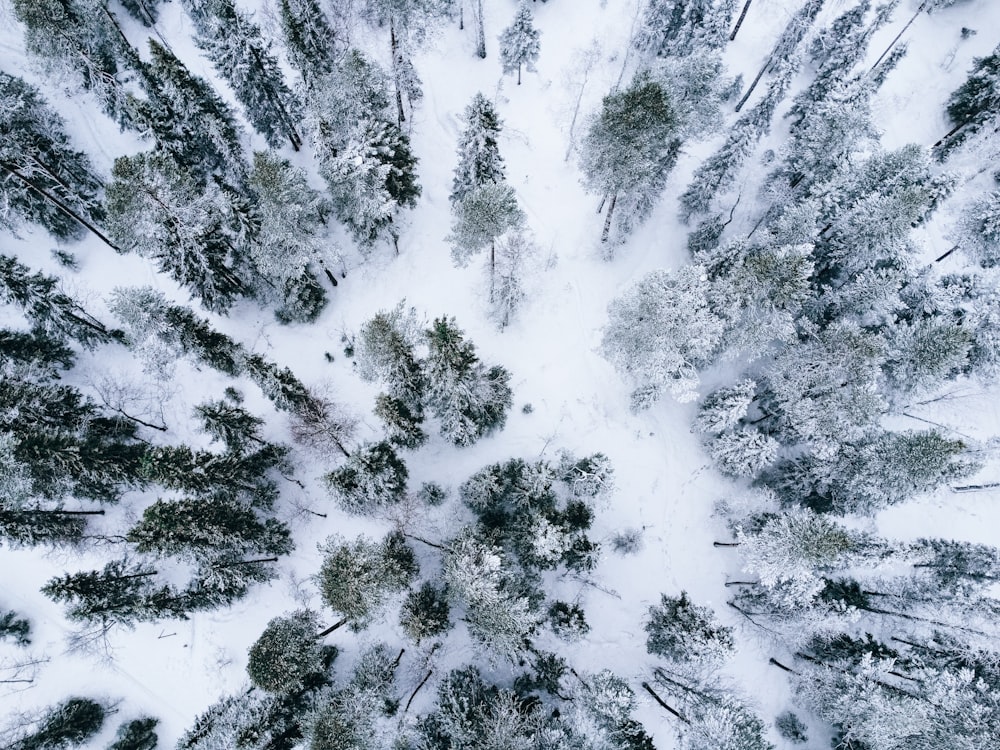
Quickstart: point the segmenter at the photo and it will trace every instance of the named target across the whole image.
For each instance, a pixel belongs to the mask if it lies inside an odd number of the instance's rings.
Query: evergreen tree
[[[950,95],[946,110],[949,118],[955,127],[935,145],[935,152],[939,159],[943,159],[954,149],[976,134],[988,123],[995,120],[1000,111],[1000,46],[988,56],[974,59],[973,68],[965,82]]]
[[[280,18],[289,60],[301,75],[307,88],[313,87],[314,83],[333,71],[336,64],[336,36],[317,0],[281,0],[280,9]]]
[[[222,175],[230,185],[243,186],[247,168],[242,142],[243,135],[232,111],[205,80],[193,75],[173,53],[155,40],[149,39],[150,61],[140,66],[141,79],[148,98],[143,101],[134,101],[133,108],[139,127],[152,135],[160,148],[168,154],[203,185],[211,181],[214,175]]]
[[[19,78],[0,71],[0,197],[6,209],[0,216],[0,225],[14,226],[17,219],[38,222],[58,239],[77,239],[88,229],[104,242],[109,241],[98,228],[103,220],[103,211],[98,195],[102,185],[86,154],[72,149],[61,118],[47,104],[37,90]]]
[[[503,330],[511,323],[525,298],[524,279],[528,276],[527,268],[530,258],[537,252],[537,248],[527,232],[516,229],[499,238],[491,255],[490,282],[490,316],[499,329]]]
[[[319,315],[328,300],[315,275],[316,266],[326,269],[326,264],[340,255],[329,251],[325,225],[330,207],[320,193],[309,186],[304,172],[272,153],[256,152],[248,183],[255,196],[255,214],[260,223],[255,240],[247,248],[250,259],[256,270],[268,283],[261,285],[270,296],[277,296],[283,305],[275,314],[281,322],[297,321],[310,322]]]
[[[706,296],[708,290],[703,269],[696,266],[686,266],[674,274],[664,271],[650,273],[624,296],[613,301],[609,307],[609,323],[604,332],[603,347],[605,354],[616,367],[632,376],[639,389],[633,397],[636,407],[665,388],[681,400],[692,400],[699,380],[697,370],[710,362],[723,332],[723,321],[710,310]]]
[[[159,738],[153,728],[160,722],[156,719],[151,717],[137,719],[121,724],[114,742],[106,750],[155,750]]]
[[[195,416],[201,419],[204,431],[210,435],[213,439],[224,443],[227,449],[240,454],[253,445],[260,445],[264,443],[259,433],[259,428],[264,424],[264,420],[251,414],[239,406],[221,400],[197,405],[194,411]]]
[[[248,120],[262,134],[272,148],[278,148],[285,138],[290,142],[294,150],[298,151],[302,142],[296,126],[302,115],[298,103],[284,81],[277,61],[257,24],[231,0],[210,0],[204,7],[203,13],[194,15],[198,31],[197,40],[220,74],[230,85],[237,99],[245,108]]]
[[[11,639],[17,646],[28,646],[31,642],[30,634],[31,626],[30,621],[20,616],[15,610],[9,610],[4,612],[0,609],[0,640],[7,639]]]
[[[103,725],[107,710],[104,706],[92,699],[73,697],[48,710],[40,719],[34,731],[9,745],[10,750],[57,750],[61,748],[81,746],[98,733]]]
[[[438,318],[425,334],[429,348],[425,369],[428,385],[426,403],[431,411],[440,421],[440,433],[458,446],[468,446],[503,426],[511,404],[510,375],[501,365],[487,368],[478,360],[473,343],[464,341],[463,333],[455,324],[454,319]]]
[[[739,424],[746,415],[749,407],[753,401],[756,390],[756,382],[750,379],[744,379],[730,386],[721,388],[708,395],[702,402],[696,425],[701,432],[708,433],[720,433]]]
[[[390,396],[403,402],[415,418],[422,420],[426,379],[421,362],[416,355],[415,347],[422,333],[414,308],[405,309],[404,302],[400,302],[391,312],[381,311],[361,326],[355,347],[355,359],[358,371],[362,378],[369,381],[379,379],[387,381]]]
[[[273,693],[288,693],[300,689],[307,678],[324,671],[326,658],[323,648],[318,641],[319,620],[316,614],[305,609],[272,619],[256,642],[250,647],[247,668],[251,681],[255,686]]]
[[[514,189],[503,183],[487,183],[466,193],[462,199],[454,204],[454,221],[451,233],[447,239],[451,242],[453,262],[461,267],[467,265],[471,256],[489,247],[491,278],[494,274],[496,265],[496,241],[506,232],[519,228],[524,222],[524,214],[518,205]]]
[[[460,203],[469,193],[490,183],[502,184],[505,179],[505,167],[503,159],[499,152],[498,140],[502,124],[491,102],[481,93],[477,93],[464,112],[464,127],[459,140],[458,152],[459,160],[454,173],[453,186],[450,199],[453,204]]]
[[[971,259],[984,268],[992,268],[1000,264],[1000,191],[995,190],[973,200],[961,214],[956,230],[955,242]]]
[[[128,13],[138,20],[146,27],[151,27],[157,22],[159,11],[159,5],[162,0],[121,0],[121,3]]]
[[[138,57],[132,49],[123,44],[124,36],[107,5],[99,0],[13,0],[12,7],[15,18],[25,26],[25,44],[29,53],[57,69],[62,68],[75,78],[84,89],[93,92],[105,113],[121,124],[128,122],[130,117],[126,103],[125,75],[121,67],[123,60],[132,66],[138,62]]]
[[[209,560],[226,556],[263,555],[280,555],[289,553],[292,548],[289,529],[277,519],[269,518],[261,522],[255,513],[234,502],[220,499],[201,499],[159,500],[146,508],[140,521],[129,530],[127,537],[138,552],[150,552],[161,556],[172,555],[194,560]]]
[[[108,343],[121,333],[109,331],[105,326],[86,312],[80,304],[68,295],[58,290],[59,281],[56,277],[34,272],[11,256],[0,255],[0,300],[20,307],[35,329],[59,338],[71,338],[89,348],[101,343]]]
[[[729,25],[735,10],[736,0],[646,0],[642,26],[635,36],[634,43],[639,50],[658,57],[683,57],[698,49],[717,49],[725,46],[729,36]]]
[[[734,648],[733,629],[716,624],[712,609],[694,605],[683,590],[678,598],[661,595],[661,605],[649,607],[649,618],[644,627],[647,633],[647,652],[679,662],[698,662],[723,660]]]
[[[243,252],[238,243],[231,208],[223,192],[215,185],[201,185],[164,153],[153,153],[117,158],[113,171],[114,182],[107,187],[108,230],[125,252],[135,252],[158,261],[161,269],[200,298],[207,309],[225,313],[238,296],[252,294],[251,286],[242,278],[241,264]]]
[[[613,214],[619,197],[624,196],[633,198],[645,196],[652,200],[662,189],[666,174],[674,164],[679,146],[676,136],[677,118],[664,88],[645,73],[639,73],[625,90],[604,97],[601,110],[592,120],[582,146],[581,164],[588,189],[602,195],[607,205],[602,241],[607,243],[611,231]]]
[[[766,467],[774,463],[778,456],[780,445],[778,441],[753,429],[739,429],[718,434],[708,441],[708,451],[718,467],[725,474],[737,477],[753,477]]]
[[[518,76],[517,84],[521,85],[521,68],[523,64],[529,71],[533,70],[539,54],[539,33],[532,24],[532,13],[526,2],[523,0],[519,6],[512,24],[503,31],[499,38],[499,54],[504,73],[510,73],[516,69]]]
[[[400,613],[400,624],[408,637],[418,644],[425,639],[433,638],[446,632],[452,625],[449,619],[450,610],[446,591],[425,581],[420,588],[409,592],[403,603]]]
[[[91,571],[65,575],[52,579],[42,587],[42,592],[52,600],[67,605],[66,615],[70,620],[90,623],[97,622],[106,628],[116,624],[130,626],[137,622],[153,621],[166,617],[187,619],[181,598],[169,585],[158,585],[153,578],[158,572],[143,564],[133,564],[125,559],[107,563],[101,571]]]
[[[340,505],[348,512],[370,514],[390,505],[398,503],[404,497],[408,473],[405,464],[398,456],[390,443],[383,441],[365,445],[355,451],[343,465],[326,476],[326,483]]]
[[[413,554],[397,531],[378,543],[361,536],[352,542],[345,542],[333,536],[319,549],[325,556],[317,578],[319,588],[324,601],[331,609],[346,616],[354,627],[364,627],[384,604],[389,595],[406,587],[419,571]]]
[[[423,420],[422,409],[415,413],[409,406],[406,401],[379,393],[373,413],[380,418],[385,426],[389,442],[400,447],[414,449],[419,447],[425,443],[428,437],[422,428]]]

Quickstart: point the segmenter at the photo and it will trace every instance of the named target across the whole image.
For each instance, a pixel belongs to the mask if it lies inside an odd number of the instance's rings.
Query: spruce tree
[[[288,693],[301,689],[306,679],[324,671],[326,654],[317,639],[319,617],[306,609],[271,619],[261,635],[249,649],[247,672],[255,686],[272,693]]]
[[[430,349],[425,366],[428,383],[426,404],[439,421],[441,434],[458,446],[468,446],[503,426],[511,404],[510,375],[502,366],[494,366],[488,369],[480,362],[473,344],[464,340],[463,332],[456,326],[454,319],[438,318],[425,334]]]
[[[103,705],[89,698],[72,697],[45,712],[32,732],[9,745],[10,750],[57,750],[61,748],[82,746],[98,733],[103,725],[107,711]]]
[[[90,623],[99,622],[106,628],[116,624],[131,626],[136,622],[146,622],[168,617],[186,619],[183,603],[177,593],[170,586],[158,584],[155,579],[157,572],[147,565],[131,563],[125,559],[107,563],[101,570],[62,575],[52,579],[42,587],[42,592],[52,600],[67,605],[66,615],[70,620]]]
[[[601,195],[607,206],[601,240],[606,243],[610,237],[615,208],[619,198],[655,197],[663,187],[665,176],[675,163],[679,145],[676,135],[678,121],[665,89],[647,73],[639,73],[626,88],[604,97],[600,111],[592,120],[582,146],[581,163],[588,189]]]
[[[336,63],[336,36],[323,12],[318,0],[281,0],[280,17],[288,57],[293,67],[298,70],[307,88],[311,88],[317,81],[334,70]]]
[[[950,95],[946,110],[949,118],[954,125],[951,131],[935,144],[935,154],[942,160],[954,149],[981,130],[983,126],[994,120],[1000,112],[1000,46],[987,56],[975,59],[968,79]]]
[[[658,57],[681,57],[689,54],[696,49],[716,49],[724,46],[729,36],[729,25],[735,10],[736,0],[646,0],[642,26],[635,36],[634,43],[639,50]]]
[[[503,159],[499,152],[498,141],[502,124],[491,102],[481,93],[477,93],[464,112],[464,127],[459,139],[458,152],[459,160],[454,172],[453,186],[450,199],[453,204],[460,203],[471,191],[491,183],[502,183],[505,179],[505,167]]]
[[[159,738],[154,730],[160,720],[150,717],[130,720],[120,725],[114,742],[106,750],[155,750]]]
[[[152,152],[117,158],[112,173],[114,180],[107,188],[108,230],[124,252],[135,252],[158,261],[161,269],[200,298],[206,308],[215,312],[226,312],[237,297],[252,294],[252,286],[242,278],[243,249],[239,245],[230,204],[225,195],[215,184],[203,185],[164,152]]]
[[[355,450],[344,464],[326,476],[326,482],[338,503],[348,512],[370,514],[399,502],[404,496],[408,473],[405,463],[400,459],[390,443],[384,441],[365,445]]]
[[[88,230],[107,244],[112,244],[99,228],[104,216],[99,197],[102,184],[85,154],[72,149],[62,118],[46,104],[39,91],[19,78],[0,71],[0,196],[7,208],[0,224],[13,225],[10,216],[40,224],[58,239],[78,239]]]
[[[538,58],[540,45],[539,40],[540,34],[534,27],[532,23],[532,13],[526,1],[522,0],[519,6],[512,24],[503,31],[499,38],[499,54],[504,73],[517,72],[517,84],[521,85],[521,70],[523,64],[529,71],[534,70],[534,65]]]
[[[297,129],[301,114],[299,104],[285,83],[277,61],[257,24],[231,0],[210,0],[201,13],[195,16],[198,29],[197,42],[211,60],[220,74],[229,84],[238,100],[244,107],[249,121],[258,132],[262,133],[270,146],[277,149],[286,138],[297,152],[303,143]]]

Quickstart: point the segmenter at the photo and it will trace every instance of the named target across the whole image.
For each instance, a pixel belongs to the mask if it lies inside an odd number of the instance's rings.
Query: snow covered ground
[[[324,384],[361,419],[360,437],[375,436],[379,427],[370,412],[377,389],[356,376],[341,339],[377,312],[404,300],[426,318],[454,314],[487,363],[501,363],[511,371],[515,403],[504,431],[461,451],[437,437],[407,458],[413,488],[431,480],[453,488],[481,466],[508,458],[605,452],[616,469],[616,489],[598,515],[594,537],[606,539],[622,528],[642,529],[643,546],[636,555],[618,556],[606,545],[592,586],[568,577],[553,584],[563,599],[580,601],[593,629],[571,652],[577,669],[611,668],[638,689],[640,719],[662,749],[673,747],[674,720],[637,688],[649,669],[643,627],[646,610],[664,594],[687,590],[696,604],[713,606],[723,623],[744,627],[726,603],[726,578],[739,578],[737,552],[711,546],[729,534],[713,512],[715,502],[747,491],[716,473],[689,426],[696,406],[665,401],[638,415],[628,411],[629,387],[598,351],[608,303],[648,270],[684,265],[687,228],[676,217],[676,198],[717,142],[688,143],[656,210],[609,262],[601,258],[598,197],[583,192],[568,130],[579,95],[576,137],[604,94],[631,71],[626,43],[638,13],[637,0],[552,0],[534,5],[543,48],[536,72],[526,72],[521,86],[500,71],[495,38],[513,15],[515,2],[495,0],[486,4],[487,60],[475,58],[473,35],[450,24],[432,35],[415,61],[426,92],[410,124],[424,195],[405,219],[398,256],[381,246],[364,265],[353,263],[316,324],[283,326],[249,302],[237,305],[228,318],[214,319],[219,328],[292,370],[309,385]],[[32,653],[47,659],[33,685],[0,685],[0,713],[6,718],[74,694],[120,700],[118,719],[144,714],[160,717],[161,747],[170,747],[204,707],[245,684],[246,651],[271,617],[304,604],[323,609],[309,577],[320,567],[316,544],[332,533],[384,535],[390,522],[348,517],[333,506],[318,479],[329,467],[301,457],[296,473],[307,488],[286,484],[282,504],[294,528],[297,550],[281,562],[281,577],[229,609],[112,633],[110,657],[68,652],[62,610],[37,591],[48,578],[65,570],[96,567],[119,552],[113,545],[93,547],[86,554],[0,549],[0,601],[32,618]],[[481,260],[456,270],[444,238],[450,230],[449,189],[462,110],[478,90],[494,100],[504,124],[501,152],[540,252],[532,261],[527,301],[512,326],[499,333],[486,316],[485,275]],[[921,15],[905,34],[911,49],[875,100],[875,110],[886,147],[933,142],[948,129],[942,105],[972,64],[999,42],[1000,6],[988,0],[970,0],[930,16]],[[69,92],[25,57],[18,27],[0,4],[0,67],[35,82],[68,121],[74,140],[106,175],[116,156],[143,148],[131,134],[120,134],[85,95]],[[945,491],[884,513],[876,521],[883,534],[908,538],[933,533],[1000,545],[999,490],[958,495]],[[111,319],[101,302],[116,285],[150,285],[181,301],[187,296],[142,258],[118,255],[89,239],[65,248],[77,255],[82,270],[66,284],[102,318]],[[766,665],[770,647],[747,629],[723,678],[750,697],[766,720],[788,706],[788,688],[781,672]],[[755,0],[737,40],[724,52],[729,71],[750,80],[799,0]],[[214,372],[179,363],[165,414],[170,442],[204,443],[204,436],[189,432],[185,416],[194,404],[219,394],[226,380]],[[952,401],[921,407],[918,416],[985,437],[1000,426],[996,395],[969,388]],[[190,24],[177,2],[165,5],[157,29],[196,74],[214,78],[214,72],[190,42]],[[46,272],[63,273],[47,252],[57,244],[38,227],[1,236],[3,250]],[[462,512],[454,493],[442,510],[414,510],[413,527],[429,538],[441,538]],[[948,248],[949,203],[919,235],[929,261]],[[340,630],[327,640],[342,646],[348,663],[356,641],[399,640],[398,626],[389,622],[358,635]],[[741,178],[747,187],[734,226],[752,226],[762,209],[751,197],[762,169],[750,167]],[[249,386],[245,388],[251,412],[269,414],[268,437],[287,440],[284,420]],[[905,0],[871,46],[880,52],[909,19],[918,2]],[[482,658],[468,642],[438,656],[442,668]],[[828,0],[816,26],[823,26],[852,4],[849,0]],[[401,685],[419,682],[420,658],[404,656]],[[96,372],[128,363],[108,363],[103,354],[82,359],[79,369]],[[113,513],[136,515],[151,498],[135,495]],[[594,44],[600,53],[582,89],[585,51]],[[764,148],[779,145],[785,128],[778,119]],[[92,747],[106,745],[117,722],[110,722]],[[1000,481],[1000,466],[986,466],[983,481]],[[961,190],[980,190],[990,177],[985,173]],[[13,647],[0,643],[0,660],[14,657]],[[292,512],[297,504],[329,516]],[[365,45],[382,41],[359,31]],[[963,25],[979,33],[961,40]],[[308,167],[308,153],[295,160]]]

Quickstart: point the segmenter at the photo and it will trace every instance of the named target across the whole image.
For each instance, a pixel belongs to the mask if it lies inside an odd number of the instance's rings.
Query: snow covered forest
[[[0,0],[0,750],[792,750],[1000,750],[1000,3],[970,0]]]

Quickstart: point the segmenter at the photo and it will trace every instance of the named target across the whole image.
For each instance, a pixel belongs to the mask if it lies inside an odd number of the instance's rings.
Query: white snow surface
[[[446,538],[466,516],[453,492],[475,469],[511,457],[555,457],[560,450],[607,453],[616,469],[616,488],[598,512],[593,537],[605,540],[619,529],[642,528],[643,547],[635,556],[618,556],[606,545],[592,586],[569,577],[551,581],[550,592],[582,604],[592,629],[569,653],[577,670],[613,669],[636,689],[640,718],[660,749],[676,746],[674,721],[638,687],[654,663],[645,651],[644,618],[661,593],[688,591],[695,604],[712,606],[725,624],[744,626],[726,604],[725,580],[740,577],[737,551],[712,547],[729,536],[713,504],[749,491],[716,473],[690,426],[696,405],[664,401],[637,416],[628,410],[629,386],[601,356],[599,346],[609,301],[650,270],[684,265],[687,228],[676,219],[676,200],[694,169],[722,139],[687,144],[659,206],[609,263],[600,256],[598,197],[584,192],[567,133],[581,78],[580,51],[596,42],[602,52],[583,93],[576,137],[608,89],[631,74],[627,40],[638,13],[637,0],[554,0],[533,5],[542,45],[536,73],[524,72],[522,85],[501,74],[496,38],[517,7],[511,0],[486,1],[487,60],[475,58],[473,31],[447,24],[430,37],[414,61],[426,91],[410,123],[423,194],[415,211],[405,213],[399,256],[384,246],[351,267],[317,323],[284,327],[251,302],[237,305],[228,318],[212,318],[219,328],[292,370],[309,385],[329,384],[330,393],[361,419],[358,440],[379,434],[371,409],[377,388],[355,376],[340,339],[376,313],[404,299],[426,318],[454,314],[487,363],[501,363],[511,371],[515,402],[504,431],[460,451],[434,434],[426,448],[406,454],[412,489],[435,480],[453,491],[443,508],[404,507],[410,529],[432,540]],[[118,712],[90,746],[106,746],[119,722],[142,714],[159,717],[160,747],[170,748],[198,714],[222,695],[245,688],[246,651],[271,617],[306,604],[324,611],[310,578],[320,567],[316,544],[331,534],[382,536],[393,520],[350,518],[332,505],[318,479],[332,467],[298,452],[296,475],[308,486],[283,485],[282,515],[293,524],[297,549],[280,563],[281,576],[231,608],[112,633],[110,659],[67,651],[68,622],[38,588],[54,574],[98,567],[123,551],[113,543],[84,552],[0,549],[0,602],[29,616],[33,626],[31,653],[49,658],[31,687],[0,685],[0,721],[77,694],[118,701]],[[512,326],[499,333],[486,316],[485,279],[481,261],[456,270],[444,238],[449,232],[451,175],[463,109],[478,90],[494,99],[504,124],[500,151],[539,248],[528,282],[528,300]],[[946,131],[943,102],[966,75],[973,57],[988,54],[999,41],[1000,3],[969,0],[916,21],[905,34],[911,49],[875,100],[885,146],[933,142]],[[72,91],[24,55],[20,29],[0,0],[0,68],[30,79],[65,117],[74,141],[106,176],[116,156],[145,148],[133,135],[120,133],[87,95]],[[887,536],[941,535],[1000,545],[998,490],[958,495],[945,490],[881,514],[876,525]],[[118,255],[90,239],[67,246],[83,268],[65,284],[99,317],[111,320],[102,300],[116,286],[149,284],[182,302],[187,295],[140,257]],[[719,678],[745,695],[767,721],[790,705],[783,673],[766,665],[775,648],[750,629],[741,631],[739,651]],[[737,39],[724,52],[729,71],[750,80],[800,0],[755,0]],[[189,419],[192,405],[220,395],[228,380],[217,373],[182,362],[177,367],[163,417],[171,430],[155,440],[206,444]],[[918,415],[985,438],[1000,424],[996,395],[961,384],[955,399],[921,408]],[[156,29],[196,74],[212,78],[228,101],[235,100],[190,40],[191,24],[176,1],[164,5]],[[4,233],[1,246],[32,267],[66,276],[47,251],[58,244],[39,228],[25,227],[18,238]],[[327,639],[343,650],[336,669],[342,675],[363,642],[404,640],[394,617],[357,635],[341,629]],[[929,260],[948,247],[949,209],[990,180],[986,173],[964,187],[917,237]],[[137,371],[130,354],[108,348],[80,358],[78,372]],[[447,650],[436,655],[436,675],[469,661],[487,663],[473,642],[451,636]],[[288,442],[286,423],[249,383],[240,384],[252,412],[268,416],[267,437]],[[751,226],[761,214],[751,195],[763,168],[752,162],[741,179],[745,189],[734,226]],[[918,0],[905,0],[872,45],[874,58],[912,16]],[[133,493],[101,523],[121,528],[121,516],[136,518],[154,497]],[[422,677],[423,654],[408,648],[397,682],[408,693]],[[357,42],[384,59],[382,35],[359,28]],[[827,0],[816,29],[853,5],[851,0]],[[428,685],[410,710],[410,717],[427,708],[435,693]],[[778,118],[763,148],[779,145],[785,128]],[[706,375],[707,384],[731,377],[731,366]],[[147,32],[133,23],[125,25],[136,44]],[[424,567],[436,564],[428,548],[416,549]],[[998,467],[986,466],[983,481],[1000,480]],[[19,654],[3,642],[0,663]],[[297,505],[328,514],[327,519],[294,510]],[[309,155],[288,156],[309,169]],[[962,41],[962,25],[979,32]],[[772,730],[771,741],[787,746]]]

